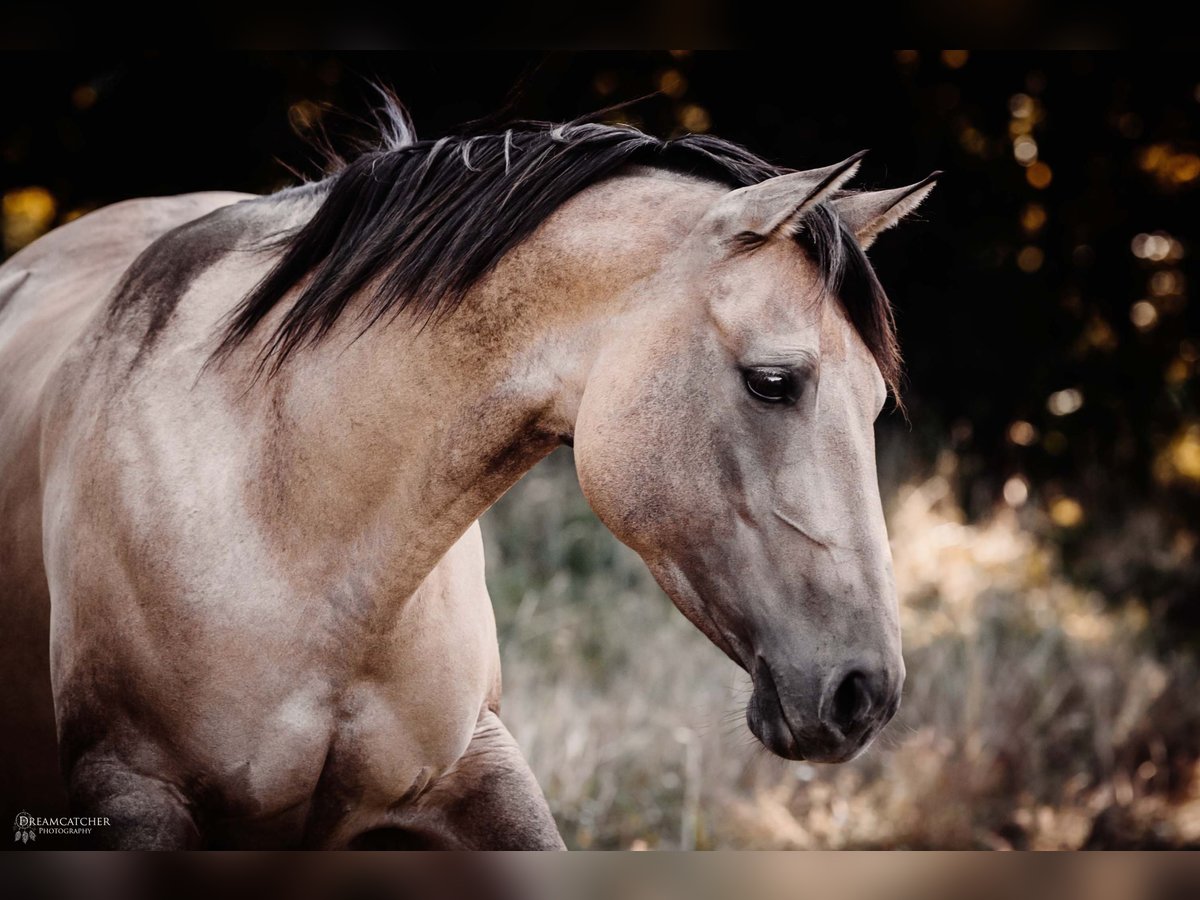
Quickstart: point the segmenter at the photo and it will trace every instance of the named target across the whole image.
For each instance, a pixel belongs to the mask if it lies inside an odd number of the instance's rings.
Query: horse
[[[561,848],[563,843],[536,779],[500,717],[501,673],[478,517],[555,446],[572,445],[580,484],[597,517],[640,556],[679,610],[752,679],[747,726],[767,750],[786,759],[838,763],[861,754],[897,710],[905,675],[889,547],[875,470],[873,422],[897,388],[901,365],[892,308],[863,251],[930,193],[934,175],[904,189],[855,192],[846,187],[863,154],[828,167],[793,172],[713,135],[661,138],[587,117],[564,124],[521,122],[419,141],[403,108],[388,101],[378,142],[317,180],[263,196],[216,192],[123,201],[56,228],[0,266],[0,592],[4,605],[5,802],[104,818],[91,840],[118,848],[299,847]]]

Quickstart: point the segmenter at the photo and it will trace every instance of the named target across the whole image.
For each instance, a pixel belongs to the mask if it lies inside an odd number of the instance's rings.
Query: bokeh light
[[[711,119],[707,110],[697,104],[687,104],[680,109],[679,116],[679,123],[686,131],[699,134],[707,132],[711,126]]]
[[[1037,161],[1038,149],[1037,143],[1033,138],[1026,135],[1021,135],[1014,140],[1013,147],[1014,158],[1023,166],[1031,166]]]
[[[1069,497],[1060,497],[1053,500],[1050,505],[1049,512],[1050,517],[1054,524],[1062,528],[1075,528],[1083,523],[1085,516],[1083,507],[1076,499]]]
[[[1153,303],[1148,300],[1139,300],[1130,307],[1130,319],[1137,328],[1144,331],[1151,329],[1158,323],[1158,313]]]
[[[1024,273],[1033,273],[1038,271],[1042,266],[1045,258],[1044,253],[1040,248],[1034,245],[1029,245],[1022,248],[1017,255],[1017,265]]]
[[[1082,392],[1074,387],[1058,391],[1050,395],[1047,402],[1047,409],[1053,416],[1063,416],[1072,414],[1082,408],[1084,400]]]
[[[58,205],[53,195],[44,187],[33,186],[5,192],[0,207],[3,218],[3,245],[5,253],[11,254],[22,248],[46,232],[54,221]]]
[[[1005,481],[1002,491],[1002,495],[1006,503],[1012,507],[1019,507],[1025,504],[1029,496],[1029,483],[1023,476],[1015,475]]]
[[[1008,430],[1008,436],[1010,441],[1018,446],[1027,447],[1033,445],[1037,440],[1038,434],[1037,430],[1030,422],[1023,420],[1017,420],[1011,424]]]
[[[969,51],[965,50],[943,50],[941,54],[942,63],[948,68],[953,69],[959,69],[966,65],[969,58]]]
[[[1040,190],[1049,187],[1053,177],[1051,167],[1044,162],[1038,161],[1029,166],[1026,170],[1026,179],[1031,186]]]

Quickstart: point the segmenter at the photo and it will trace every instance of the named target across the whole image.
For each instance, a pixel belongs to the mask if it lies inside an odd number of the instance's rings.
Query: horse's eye
[[[796,400],[796,379],[794,373],[786,369],[772,368],[751,368],[744,370],[745,385],[750,394],[758,400],[769,403],[790,403]]]

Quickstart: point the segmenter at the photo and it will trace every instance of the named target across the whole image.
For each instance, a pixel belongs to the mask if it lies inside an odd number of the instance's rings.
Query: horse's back
[[[127,268],[151,243],[170,231],[246,195],[212,192],[175,197],[132,200],[102,209],[51,232],[0,266],[0,473],[0,613],[4,620],[0,641],[0,797],[5,815],[25,805],[33,815],[62,807],[48,664],[49,591],[43,566],[40,449],[44,398],[47,384]]]

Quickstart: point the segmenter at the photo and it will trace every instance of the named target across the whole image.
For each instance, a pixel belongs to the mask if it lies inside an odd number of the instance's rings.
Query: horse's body
[[[280,258],[261,248],[271,236],[312,223],[325,197],[308,187],[265,198],[213,193],[124,203],[66,225],[0,266],[0,593],[6,625],[3,643],[5,801],[39,815],[54,805],[62,771],[73,810],[108,816],[115,826],[99,837],[123,846],[400,844],[473,847],[554,847],[562,844],[534,778],[498,717],[501,673],[476,518],[531,465],[565,439],[576,441],[584,487],[603,519],[642,554],[685,613],[756,679],[751,727],[784,755],[836,759],[857,753],[895,709],[899,637],[881,638],[866,609],[882,608],[882,634],[896,635],[878,522],[865,511],[878,506],[872,468],[820,479],[850,493],[840,507],[852,521],[834,524],[770,501],[771,535],[842,566],[831,589],[814,567],[809,592],[836,592],[848,615],[819,614],[820,640],[801,655],[820,677],[811,683],[773,659],[786,628],[748,627],[704,597],[728,592],[696,540],[681,557],[667,540],[683,524],[669,505],[695,488],[625,457],[641,440],[621,431],[641,413],[601,414],[635,365],[604,357],[614,327],[654,338],[655,306],[683,274],[665,265],[731,195],[726,184],[636,168],[598,179],[564,200],[469,287],[461,310],[419,330],[398,316],[366,328],[344,317],[268,377],[258,377],[267,332],[285,322],[287,302],[273,307],[214,365],[214,337]],[[838,453],[860,455],[881,396],[879,371],[837,304],[821,304],[816,325],[831,391],[843,369],[857,424],[834,427]],[[793,282],[813,281],[813,266],[790,243],[753,252]],[[775,605],[773,569],[793,564],[770,547],[752,588]],[[821,174],[805,188],[794,175],[784,206],[837,186]],[[754,498],[743,501],[725,545],[733,546],[758,515]],[[696,444],[674,463],[702,471],[710,445]],[[724,478],[745,478],[745,460],[722,459]],[[651,498],[648,507],[611,499],[630,490]],[[748,312],[758,335],[769,333],[760,313]],[[737,319],[725,318],[724,340],[733,341]],[[754,210],[781,202],[759,192]]]
[[[105,806],[144,829],[147,843],[193,842],[197,834],[178,804],[203,805],[207,838],[242,843],[339,845],[373,829],[405,825],[414,837],[429,826],[395,803],[424,795],[473,746],[480,767],[537,790],[494,715],[499,696],[499,662],[478,526],[473,523],[424,576],[404,558],[386,576],[393,604],[373,604],[366,586],[373,575],[354,570],[354,544],[379,539],[368,532],[331,535],[338,548],[314,554],[288,545],[288,534],[265,535],[244,515],[246,487],[269,492],[261,502],[286,504],[289,487],[262,471],[271,453],[263,444],[286,436],[249,427],[230,411],[237,394],[199,399],[192,382],[207,353],[205,341],[171,347],[132,379],[127,368],[140,349],[144,325],[114,326],[102,304],[134,259],[166,232],[185,227],[154,250],[173,271],[210,228],[224,235],[255,219],[254,208],[221,209],[244,197],[215,194],[122,203],[57,231],[5,266],[6,283],[17,284],[5,310],[3,443],[4,538],[6,615],[20,623],[5,642],[10,753],[8,798],[31,808],[62,791],[50,696],[49,615],[54,592],[56,690],[65,760],[97,757],[74,775],[76,804],[109,779],[107,754],[134,755],[137,772],[112,775],[145,780],[130,810]],[[444,834],[446,843],[553,845],[558,838],[541,803],[524,829],[509,797],[503,833]],[[249,289],[257,275],[237,272],[227,294],[214,285],[210,310],[195,307],[197,334],[214,327],[229,298]],[[419,544],[424,528],[416,522],[410,534],[388,539],[387,548]],[[167,818],[145,791],[167,797],[179,816]],[[303,526],[319,530],[331,516],[308,509]],[[274,423],[286,415],[278,394],[266,402]],[[185,604],[171,601],[180,583],[188,584]],[[427,627],[433,618],[451,620],[454,628]],[[93,727],[106,731],[95,753]],[[46,479],[38,478],[40,444]],[[115,514],[127,502],[137,513]]]

